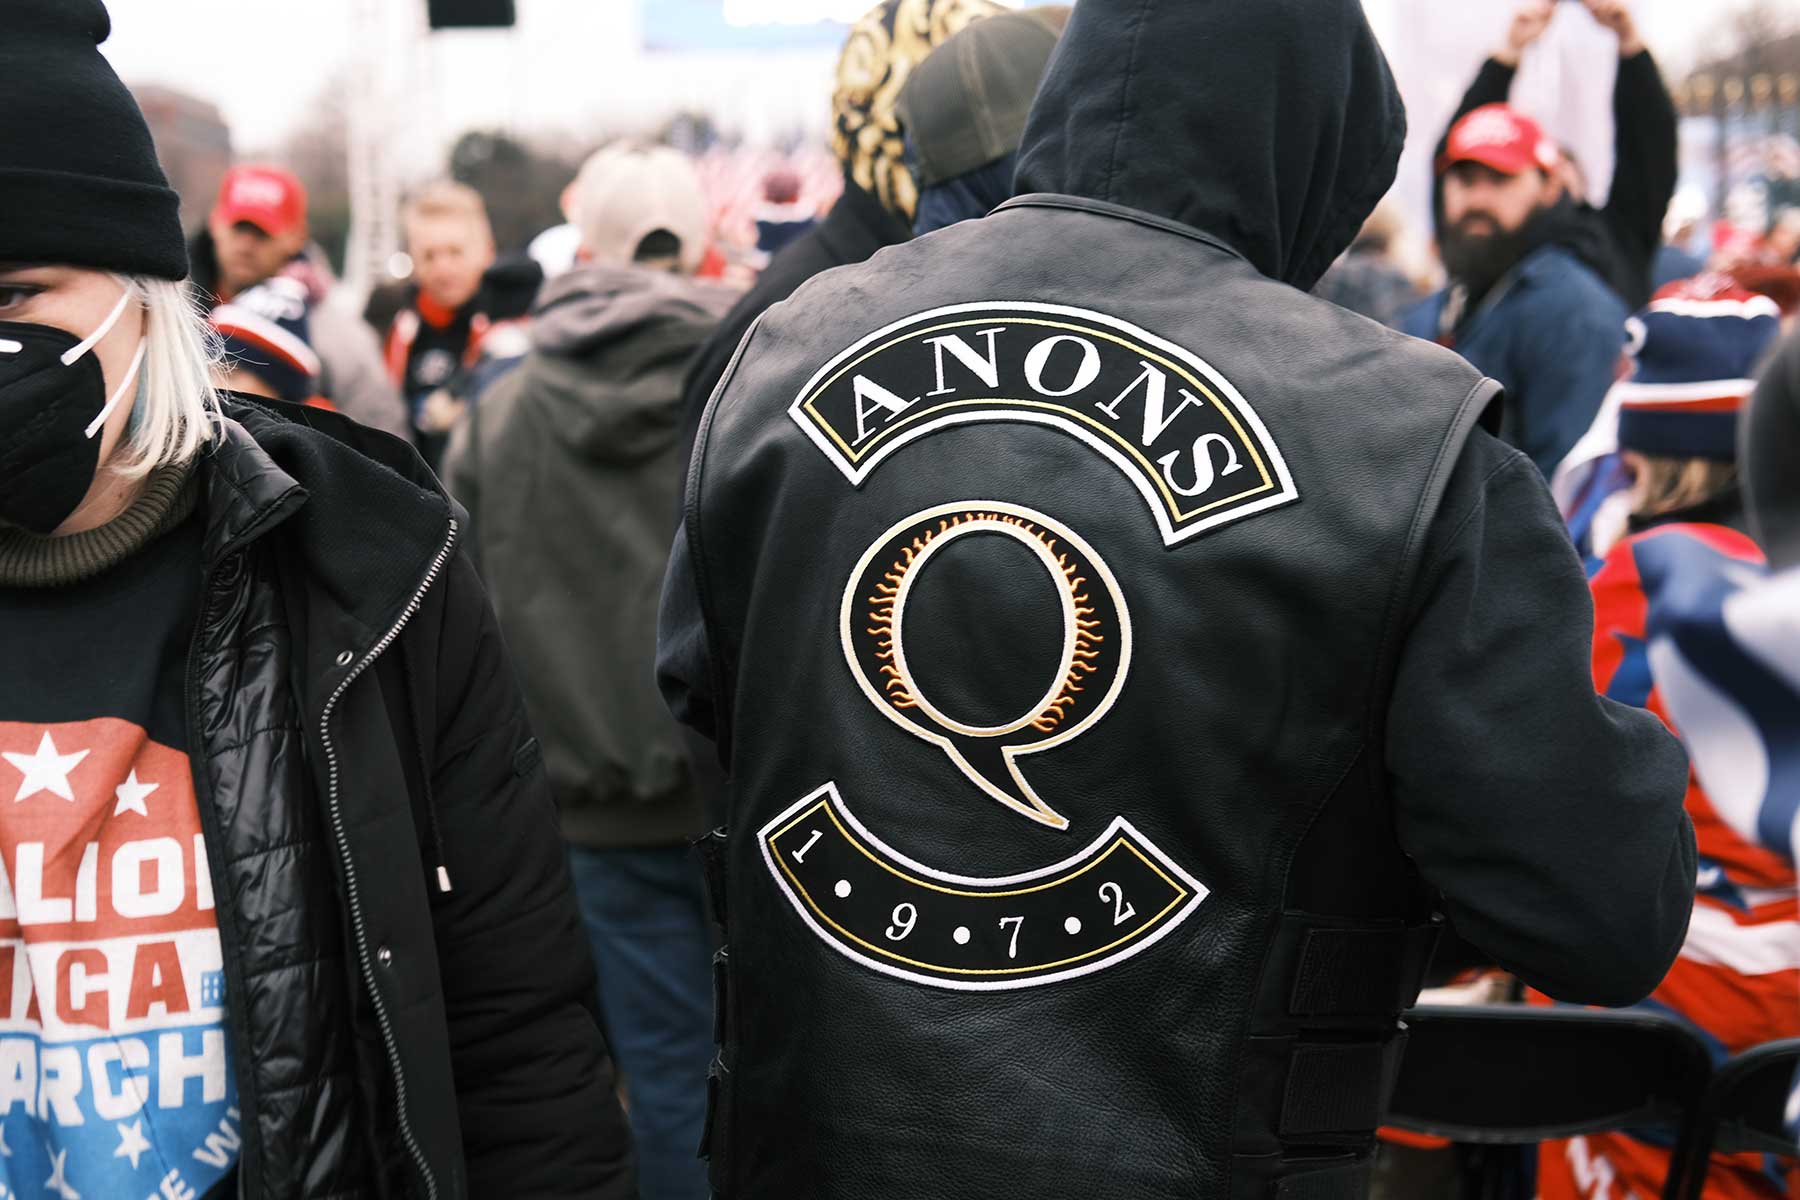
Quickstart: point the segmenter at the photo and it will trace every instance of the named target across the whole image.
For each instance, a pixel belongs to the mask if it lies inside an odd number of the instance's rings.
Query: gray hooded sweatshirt
[[[446,484],[472,518],[471,548],[486,581],[540,741],[565,835],[574,844],[591,847],[672,845],[699,834],[703,820],[678,729],[663,708],[653,681],[656,614],[682,472],[681,385],[684,369],[734,299],[729,292],[645,267],[581,267],[549,283],[535,308],[531,351],[522,365],[489,388],[453,441],[445,467]]]

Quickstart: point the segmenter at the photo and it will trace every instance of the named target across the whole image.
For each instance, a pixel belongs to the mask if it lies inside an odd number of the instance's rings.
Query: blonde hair
[[[443,180],[426,185],[408,199],[402,210],[403,223],[408,226],[418,219],[449,217],[459,217],[475,222],[491,240],[491,225],[485,204],[479,192],[467,185],[447,180]]]
[[[132,418],[125,437],[110,464],[115,472],[129,478],[141,478],[159,467],[177,465],[193,459],[220,434],[221,403],[212,376],[220,360],[217,338],[184,283],[149,277],[131,277],[120,280],[144,308],[145,355],[140,370]]]
[[[1682,459],[1642,455],[1642,463],[1637,467],[1632,516],[1651,518],[1706,502],[1726,492],[1739,481],[1736,463],[1699,458]]]

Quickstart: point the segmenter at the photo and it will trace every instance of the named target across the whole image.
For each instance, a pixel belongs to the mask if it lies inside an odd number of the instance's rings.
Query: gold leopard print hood
[[[883,206],[911,225],[918,196],[915,183],[903,160],[904,142],[894,105],[913,67],[940,44],[978,18],[1007,11],[989,0],[884,0],[854,25],[839,60],[833,103],[832,150],[844,164],[849,180],[877,197]]]

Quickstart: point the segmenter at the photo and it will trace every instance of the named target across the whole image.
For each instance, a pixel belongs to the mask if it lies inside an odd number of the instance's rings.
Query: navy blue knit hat
[[[187,260],[177,194],[168,186],[142,113],[97,47],[110,34],[110,19],[100,0],[6,0],[0,20],[0,253],[0,262],[65,264],[178,280],[187,276]]]
[[[1666,288],[1627,324],[1634,369],[1629,380],[1619,385],[1619,446],[1658,457],[1734,462],[1736,458],[1738,417],[1754,387],[1756,372],[1779,334],[1780,310],[1772,300],[1743,290],[1725,275],[1701,276]]]
[[[282,399],[304,404],[318,397],[322,372],[321,362],[310,345],[310,307],[305,286],[299,280],[283,275],[278,275],[237,295],[232,302],[215,307],[209,318],[222,339],[225,357],[234,367],[256,376]]]

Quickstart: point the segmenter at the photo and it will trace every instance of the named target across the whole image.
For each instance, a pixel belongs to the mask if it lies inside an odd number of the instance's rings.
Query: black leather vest
[[[1029,1197],[1136,1200],[1361,1195],[1368,1152],[1431,939],[1431,909],[1391,833],[1380,752],[1384,714],[1422,543],[1453,460],[1495,391],[1461,361],[1274,283],[1204,234],[1124,209],[1063,197],[1024,197],[998,212],[814,280],[752,330],[703,424],[686,513],[730,757],[729,834],[711,845],[727,928],[710,1152],[726,1200]]]

